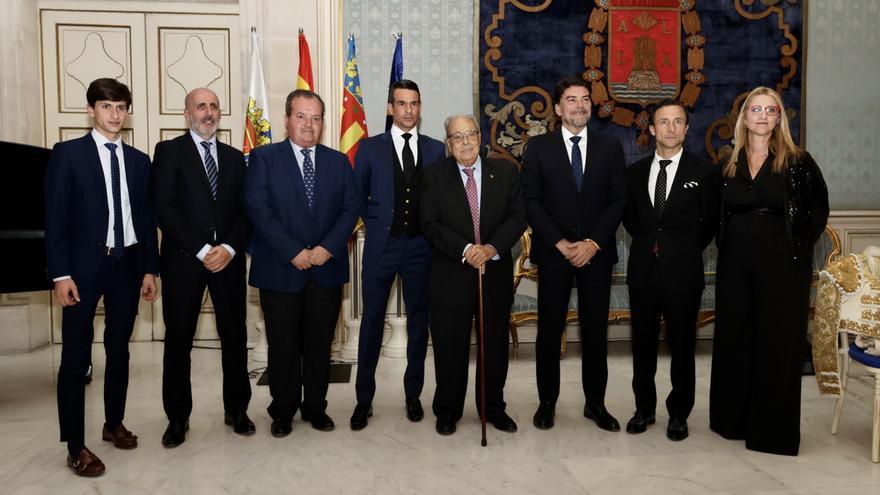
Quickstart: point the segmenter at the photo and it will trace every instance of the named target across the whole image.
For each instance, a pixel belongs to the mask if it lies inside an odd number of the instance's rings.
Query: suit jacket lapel
[[[112,205],[108,204],[107,200],[108,194],[105,177],[97,148],[97,144],[90,133],[85,136],[82,142],[83,146],[83,152],[90,164],[91,174],[97,185],[98,190],[101,192],[105,209],[105,214],[109,215]],[[109,225],[109,219],[107,224]]]
[[[229,191],[233,183],[234,168],[236,165],[234,162],[233,153],[229,152],[227,148],[221,146],[221,142],[217,141],[218,169],[218,174],[217,197],[225,196]],[[205,176],[207,180],[207,172]]]
[[[293,147],[288,139],[284,141],[280,147],[279,152],[282,157],[280,162],[290,178],[293,189],[300,200],[301,204],[305,211],[310,211],[306,197],[303,178],[300,169],[298,158],[295,154]]]
[[[187,131],[180,139],[181,152],[184,158],[184,167],[192,168],[192,172],[198,175],[205,190],[209,195],[211,194],[210,185],[202,156],[204,149],[200,150]],[[220,188],[223,182],[218,175],[218,197]],[[218,150],[218,172],[221,170],[219,162],[219,147]]]
[[[498,207],[496,197],[497,188],[495,187],[496,183],[494,175],[495,173],[495,166],[487,159],[482,157],[481,197],[480,195],[480,221],[481,237],[484,233],[484,227],[488,218],[492,218],[485,213],[491,208]]]
[[[561,129],[561,127],[555,131],[556,135],[554,148],[557,155],[556,162],[564,165],[564,169],[561,171],[566,178],[567,182],[574,191],[578,193],[571,167],[571,161],[569,157],[568,150],[570,143],[565,142]],[[590,148],[588,144],[587,149],[588,156]]]
[[[686,155],[683,153],[678,165],[674,180],[667,196],[667,206],[681,196],[680,192],[683,188],[684,183],[691,177],[691,172],[690,163],[687,159]]]
[[[444,165],[448,168],[448,177],[450,190],[454,198],[453,204],[462,206],[459,209],[460,214],[463,214],[465,219],[469,225],[473,228],[473,222],[470,209],[470,204],[462,177],[462,173],[454,157],[449,157]]]

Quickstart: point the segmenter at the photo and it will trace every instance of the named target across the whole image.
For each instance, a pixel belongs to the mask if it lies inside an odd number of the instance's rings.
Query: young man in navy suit
[[[720,213],[719,169],[701,158],[682,149],[688,127],[688,114],[682,103],[667,99],[653,108],[649,130],[656,141],[656,152],[627,167],[628,192],[623,224],[632,237],[627,273],[632,321],[633,382],[636,410],[626,427],[627,433],[643,433],[654,421],[657,400],[655,378],[661,316],[667,326],[666,340],[671,352],[671,374],[672,389],[666,400],[668,415],[667,438],[678,442],[688,436],[687,420],[695,401],[695,368],[694,355],[697,319],[704,282],[702,252],[714,236]]]
[[[193,340],[206,287],[213,303],[217,332],[220,338],[223,385],[224,420],[237,434],[248,435],[255,433],[255,426],[246,413],[251,395],[247,366],[246,291],[246,271],[245,252],[250,230],[244,209],[243,194],[246,167],[242,153],[217,139],[216,134],[222,114],[217,94],[207,88],[196,88],[186,96],[184,116],[191,130],[176,138],[158,143],[155,149],[152,174],[152,188],[157,219],[162,232],[160,264],[162,273],[163,319],[166,328],[163,365],[163,404],[169,423],[162,437],[163,447],[172,448],[184,443],[192,409],[190,358]]]
[[[533,229],[532,262],[538,265],[538,333],[536,339],[536,372],[540,404],[533,418],[534,426],[543,429],[553,428],[560,382],[559,345],[564,328],[573,281],[577,281],[578,315],[582,338],[582,382],[586,401],[583,414],[606,431],[619,431],[619,422],[606,410],[604,401],[607,378],[607,325],[612,267],[618,260],[615,242],[615,234],[621,222],[626,196],[625,159],[620,140],[587,128],[592,104],[587,83],[579,74],[560,80],[553,92],[554,109],[562,124],[553,132],[531,138],[524,156],[521,180],[528,222]]]
[[[245,206],[254,230],[253,249],[249,283],[259,289],[269,347],[268,366],[270,392],[272,399],[268,411],[273,420],[271,430],[272,436],[283,437],[292,432],[292,420],[297,410],[301,410],[303,420],[310,422],[314,429],[331,431],[335,425],[326,412],[326,396],[329,380],[330,348],[341,305],[343,285],[348,281],[348,243],[357,219],[362,200],[347,155],[319,144],[324,121],[325,104],[315,92],[298,89],[289,94],[286,102],[285,123],[289,136],[288,140],[255,149],[251,154],[245,183]]]
[[[55,145],[48,165],[46,179],[46,239],[48,275],[54,282],[54,298],[62,307],[62,354],[57,386],[61,440],[68,443],[67,465],[79,476],[98,476],[106,470],[104,464],[84,444],[84,413],[85,375],[91,361],[91,348],[94,335],[93,320],[99,299],[103,296],[105,311],[104,347],[106,354],[104,393],[105,417],[101,438],[124,450],[137,447],[137,438],[123,424],[128,382],[129,340],[132,334],[140,295],[148,302],[156,298],[155,274],[158,270],[156,228],[150,201],[148,156],[121,141],[121,133],[131,105],[131,93],[125,85],[113,79],[104,78],[93,81],[87,90],[88,113],[94,122],[94,129],[83,137]]]
[[[361,214],[367,230],[363,256],[362,289],[364,306],[360,329],[356,386],[357,404],[350,420],[352,430],[364,429],[372,412],[371,404],[376,390],[375,375],[385,326],[386,312],[391,286],[396,275],[401,279],[407,318],[407,366],[404,376],[405,408],[408,419],[417,423],[424,415],[420,397],[424,381],[424,367],[428,338],[428,289],[430,246],[422,234],[419,222],[421,179],[424,167],[440,160],[446,155],[443,143],[418,132],[421,105],[419,89],[415,82],[401,79],[390,87],[388,97],[388,109],[394,123],[389,131],[362,141],[355,159],[355,175],[364,198]]]

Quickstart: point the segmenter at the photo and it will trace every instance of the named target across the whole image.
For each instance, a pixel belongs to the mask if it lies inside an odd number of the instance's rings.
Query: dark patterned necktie
[[[314,199],[315,179],[315,172],[314,165],[310,156],[312,150],[305,148],[301,150],[304,157],[303,162],[303,177],[307,201],[310,208],[312,208]]]
[[[216,163],[211,153],[212,142],[202,141],[201,144],[204,148],[204,160],[212,196],[216,199],[217,195],[218,171]]]
[[[665,206],[666,201],[667,177],[666,167],[673,162],[672,160],[662,159],[659,162],[660,167],[655,186],[655,192],[654,209],[658,219],[662,216]]]
[[[113,212],[114,224],[113,228],[114,244],[112,252],[115,258],[119,259],[122,258],[124,251],[124,237],[121,192],[121,174],[119,160],[116,153],[117,145],[114,143],[105,143],[105,145],[110,151],[111,184],[113,201]]]
[[[403,133],[402,136],[405,141],[402,153],[402,157],[404,172],[407,182],[411,182],[415,173],[416,166],[415,163],[414,155],[410,146],[410,140],[413,134],[407,133]]]
[[[481,244],[480,229],[480,220],[478,196],[476,182],[474,176],[474,170],[471,168],[464,168],[463,171],[467,177],[467,181],[465,187],[472,217],[475,244]]]
[[[580,139],[581,141],[581,136],[574,136],[570,138],[572,143],[571,154],[571,166],[577,190],[580,191],[581,189],[583,177],[583,162],[579,144]]]

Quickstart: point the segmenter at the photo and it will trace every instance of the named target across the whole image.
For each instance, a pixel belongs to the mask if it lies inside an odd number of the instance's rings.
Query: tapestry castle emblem
[[[680,78],[681,28],[679,2],[675,0],[666,1],[648,0],[615,0],[609,4],[609,23],[608,66],[609,88],[611,96],[619,102],[641,103],[673,98],[678,95]]]

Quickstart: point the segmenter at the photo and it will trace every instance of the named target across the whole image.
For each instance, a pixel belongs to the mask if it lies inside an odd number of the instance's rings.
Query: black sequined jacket
[[[808,152],[804,152],[799,160],[790,164],[784,172],[785,194],[785,222],[789,243],[791,247],[793,265],[797,267],[812,263],[814,245],[824,231],[829,213],[828,193],[826,184],[819,167]],[[722,212],[718,243],[720,245],[727,219],[722,202]],[[727,185],[729,178],[724,177],[722,181],[722,191]],[[740,155],[739,160],[746,160],[744,149]],[[775,155],[771,154],[766,160],[772,163]]]

